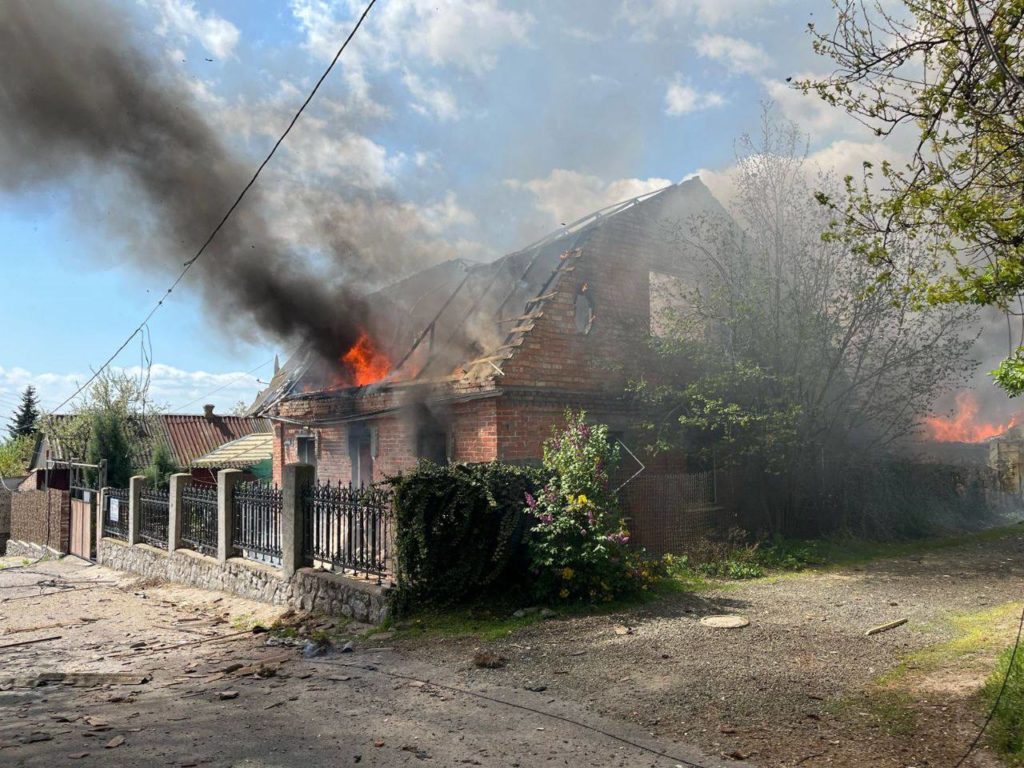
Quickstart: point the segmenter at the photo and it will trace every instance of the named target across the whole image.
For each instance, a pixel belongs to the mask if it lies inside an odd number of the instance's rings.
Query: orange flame
[[[374,383],[384,378],[388,373],[391,367],[391,362],[385,354],[377,349],[369,335],[363,330],[354,345],[340,358],[340,362],[345,366],[350,373],[352,385],[363,386]]]
[[[979,405],[973,393],[966,391],[956,395],[956,413],[949,417],[928,417],[923,420],[932,439],[939,442],[954,442],[977,443],[1005,433],[1009,429],[1017,425],[1020,417],[1016,415],[1005,423],[982,422],[977,420]]]

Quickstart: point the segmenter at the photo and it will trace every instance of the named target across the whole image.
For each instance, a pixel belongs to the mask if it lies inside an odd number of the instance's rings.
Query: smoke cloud
[[[5,0],[0,6],[0,191],[19,193],[41,185],[66,184],[73,178],[82,195],[74,202],[81,212],[97,205],[95,189],[111,179],[126,193],[103,209],[103,224],[121,241],[127,240],[126,255],[146,270],[158,265],[173,273],[196,251],[247,181],[254,166],[216,130],[192,91],[131,45],[121,13],[99,0]],[[263,176],[190,273],[186,289],[199,291],[213,314],[235,331],[254,326],[276,340],[308,343],[326,360],[334,360],[359,337],[359,320],[367,316],[363,289],[425,257],[423,243],[414,247],[401,203],[355,187],[338,196],[305,191],[286,200],[284,214],[268,224],[268,214],[282,212],[282,198],[265,185]],[[309,224],[311,242],[326,249],[329,264],[318,269],[308,253],[296,253],[287,231],[288,221]]]

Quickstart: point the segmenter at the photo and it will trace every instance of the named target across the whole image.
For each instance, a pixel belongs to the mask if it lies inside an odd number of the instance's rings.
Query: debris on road
[[[874,627],[866,631],[865,636],[871,636],[885,632],[894,629],[907,623],[909,619],[907,618],[903,618]]]

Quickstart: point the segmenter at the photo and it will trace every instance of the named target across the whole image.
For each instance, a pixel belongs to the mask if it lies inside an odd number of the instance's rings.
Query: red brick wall
[[[51,489],[13,493],[11,504],[11,539],[47,546],[62,553],[69,552],[70,532],[70,500],[68,492]]]
[[[453,432],[453,460],[473,462],[494,460],[523,461],[541,459],[543,442],[561,422],[566,408],[586,408],[592,418],[628,434],[635,428],[638,415],[622,397],[625,384],[641,375],[658,378],[650,345],[650,271],[679,274],[679,254],[662,242],[661,229],[689,192],[680,189],[609,218],[579,246],[578,256],[568,258],[550,290],[555,294],[540,305],[542,312],[510,358],[501,363],[502,375],[480,382],[468,379],[435,385],[440,396],[498,390],[493,397],[450,405],[446,420]],[[327,417],[342,418],[366,413],[365,424],[378,427],[378,452],[373,473],[375,479],[415,466],[416,426],[402,400],[412,391],[401,386],[332,397],[312,396],[306,400],[285,402],[280,415],[313,425]],[[351,476],[346,426],[340,424],[319,427],[319,473],[325,477],[348,480]],[[576,324],[576,296],[584,283],[593,302],[594,318],[590,333],[581,333]],[[423,402],[436,402],[439,398],[430,391],[416,395]],[[294,448],[279,458],[294,462]],[[370,415],[394,407],[399,409],[385,416]],[[285,427],[286,441],[295,428]]]
[[[492,461],[499,458],[498,407],[501,398],[489,398],[456,404],[452,408],[452,429],[454,433],[454,461],[472,463]]]

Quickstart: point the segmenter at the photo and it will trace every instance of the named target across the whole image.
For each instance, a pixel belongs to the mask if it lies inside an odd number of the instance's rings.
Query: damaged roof
[[[541,314],[548,290],[567,261],[585,249],[586,244],[605,223],[625,211],[634,210],[656,231],[659,222],[710,212],[725,212],[698,177],[603,208],[564,226],[531,245],[489,263],[477,263],[457,258],[425,269],[369,295],[373,315],[369,321],[388,350],[394,363],[389,379],[396,381],[442,379],[460,367],[481,377],[500,373],[500,362],[507,357],[506,351],[519,342],[515,337],[530,331],[534,319]],[[301,349],[288,359],[250,408],[250,413],[266,413],[273,405],[298,393],[301,379],[315,362],[309,349]]]

